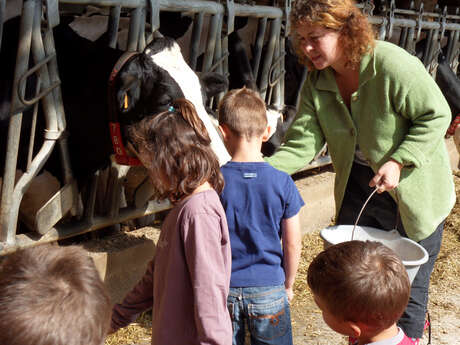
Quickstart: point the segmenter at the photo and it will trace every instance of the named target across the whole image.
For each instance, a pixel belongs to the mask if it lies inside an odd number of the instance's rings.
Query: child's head
[[[340,333],[351,336],[360,336],[350,329],[351,325],[358,325],[362,331],[372,334],[377,334],[395,324],[405,309],[409,299],[410,291],[410,282],[404,266],[398,256],[389,248],[378,242],[348,241],[329,247],[319,254],[311,263],[308,270],[308,284],[314,295],[316,302],[322,311],[324,320],[331,328]]]
[[[75,246],[61,247],[49,245],[43,245],[17,251],[4,258],[0,266],[0,344],[21,345],[103,345],[109,326],[111,311],[111,304],[103,283],[100,278],[92,260],[84,250]]]
[[[192,194],[194,190],[205,182],[209,182],[218,193],[222,191],[224,183],[220,170],[218,159],[210,146],[211,141],[204,124],[199,117],[192,103],[184,99],[180,99],[175,101],[171,109],[152,117],[147,117],[130,129],[130,136],[137,148],[140,159],[151,175],[153,184],[158,193],[160,198],[167,198],[174,203],[186,196]]]
[[[238,137],[243,138],[249,141],[256,137],[258,138],[263,136],[267,128],[267,117],[265,103],[261,98],[257,92],[246,88],[234,89],[227,92],[219,104],[218,109],[219,125],[227,127],[230,131]]]

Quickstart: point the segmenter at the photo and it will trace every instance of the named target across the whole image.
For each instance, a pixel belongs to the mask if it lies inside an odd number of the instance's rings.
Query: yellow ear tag
[[[125,94],[124,101],[124,109],[127,109],[128,107],[128,98],[127,94]]]

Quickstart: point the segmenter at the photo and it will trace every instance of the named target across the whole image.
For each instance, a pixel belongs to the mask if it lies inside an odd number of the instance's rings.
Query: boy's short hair
[[[370,327],[380,330],[388,328],[400,318],[408,303],[410,292],[410,283],[405,267],[395,252],[379,242],[367,241],[349,241],[330,246],[319,254],[310,264],[307,278],[308,284],[313,293],[321,298],[327,309],[337,317],[345,321],[361,322]]]
[[[240,137],[244,137],[248,140],[252,139],[255,136],[261,136],[267,127],[267,116],[265,103],[257,92],[244,87],[240,89],[234,89],[227,92],[219,104],[218,109],[219,125],[225,125],[233,132]]]
[[[111,313],[111,305],[108,295],[92,260],[84,250],[76,246],[61,247],[49,245],[21,249],[5,257],[0,265],[0,344],[19,345],[103,345],[108,330]]]

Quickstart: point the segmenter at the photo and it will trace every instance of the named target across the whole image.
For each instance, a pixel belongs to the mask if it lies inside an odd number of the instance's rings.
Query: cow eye
[[[171,97],[169,97],[166,95],[165,95],[157,98],[157,101],[158,105],[162,106],[166,106],[165,107],[170,105],[172,101]]]

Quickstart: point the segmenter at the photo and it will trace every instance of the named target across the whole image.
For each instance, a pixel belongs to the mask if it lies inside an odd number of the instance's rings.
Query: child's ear
[[[355,338],[359,338],[361,336],[362,332],[362,330],[360,326],[356,323],[349,321],[347,321],[348,327],[350,331],[349,337],[350,336]]]
[[[270,134],[272,130],[272,129],[270,125],[267,125],[267,126],[262,136],[262,142],[266,142],[270,138]]]
[[[227,126],[225,125],[219,125],[218,128],[224,140],[227,140],[229,135],[229,130]]]

